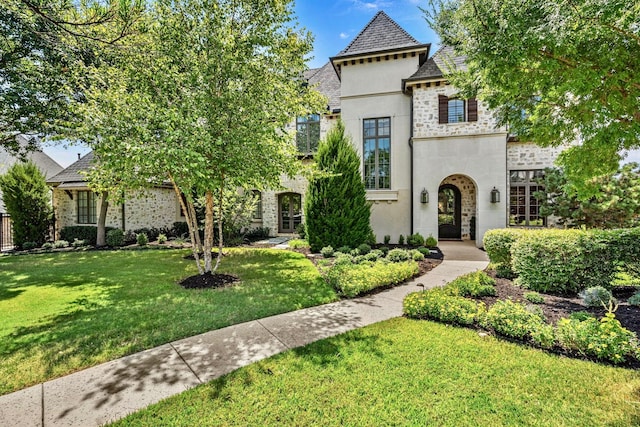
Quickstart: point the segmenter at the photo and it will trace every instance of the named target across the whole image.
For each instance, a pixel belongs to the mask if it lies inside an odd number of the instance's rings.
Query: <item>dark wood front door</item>
[[[460,190],[454,185],[446,184],[439,187],[438,196],[438,214],[439,238],[450,239],[461,239],[461,195]]]
[[[302,221],[302,210],[301,195],[296,193],[287,193],[279,195],[279,233],[296,233],[296,228]]]

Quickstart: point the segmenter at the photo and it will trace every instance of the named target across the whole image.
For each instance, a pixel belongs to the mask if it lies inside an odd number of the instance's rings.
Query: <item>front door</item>
[[[301,195],[296,193],[287,193],[279,195],[279,233],[296,233],[296,228],[302,221],[302,210]]]
[[[439,187],[438,196],[438,214],[439,238],[450,239],[461,239],[461,195],[460,190],[454,185],[446,184]]]

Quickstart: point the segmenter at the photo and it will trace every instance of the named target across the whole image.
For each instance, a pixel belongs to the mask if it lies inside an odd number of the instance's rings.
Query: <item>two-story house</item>
[[[543,226],[547,223],[538,213],[538,204],[532,194],[539,186],[535,181],[545,167],[550,167],[561,150],[557,148],[542,148],[530,143],[518,142],[510,138],[506,128],[497,126],[492,113],[478,100],[459,98],[455,87],[448,84],[445,74],[452,67],[464,67],[464,59],[454,55],[452,49],[443,47],[430,57],[430,44],[420,43],[383,12],[379,12],[353,40],[324,66],[308,73],[307,80],[329,99],[328,111],[297,120],[297,141],[301,153],[312,154],[318,141],[339,117],[345,122],[345,127],[362,159],[362,172],[368,198],[372,203],[372,227],[379,242],[388,234],[393,242],[412,233],[452,239],[475,239],[480,247],[485,231],[510,226]],[[294,232],[296,225],[302,221],[306,182],[301,178],[283,181],[284,191],[264,192],[256,222],[280,233]]]

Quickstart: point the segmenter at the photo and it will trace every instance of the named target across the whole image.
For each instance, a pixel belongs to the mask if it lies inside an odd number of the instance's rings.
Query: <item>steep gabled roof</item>
[[[327,62],[323,67],[316,69],[310,70],[305,75],[307,78],[310,86],[316,86],[316,90],[328,98],[328,112],[335,112],[340,109],[340,82],[336,73],[331,63]]]
[[[86,182],[86,176],[80,172],[89,170],[92,165],[94,156],[93,152],[89,152],[78,160],[56,175],[48,179],[46,183],[53,184],[76,183]]]
[[[333,58],[338,58],[351,56],[368,53],[392,50],[408,47],[422,46],[423,45],[410,35],[383,11],[379,11],[365,27],[351,42],[348,46],[339,53]]]
[[[443,46],[419,68],[417,72],[407,79],[409,81],[420,80],[445,77],[445,75],[458,70],[466,70],[465,57],[456,54],[453,47],[449,46]]]

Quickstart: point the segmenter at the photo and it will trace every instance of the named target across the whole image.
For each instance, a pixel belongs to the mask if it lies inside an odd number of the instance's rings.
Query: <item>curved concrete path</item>
[[[177,341],[106,363],[0,397],[0,427],[98,426],[116,420],[158,401],[214,379],[239,368],[284,351],[374,323],[402,315],[402,301],[406,295],[422,288],[440,286],[463,274],[485,268],[488,263],[485,253],[479,250],[469,242],[441,242],[439,246],[445,255],[445,259],[438,267],[408,283],[373,295],[300,310],[232,326]]]

